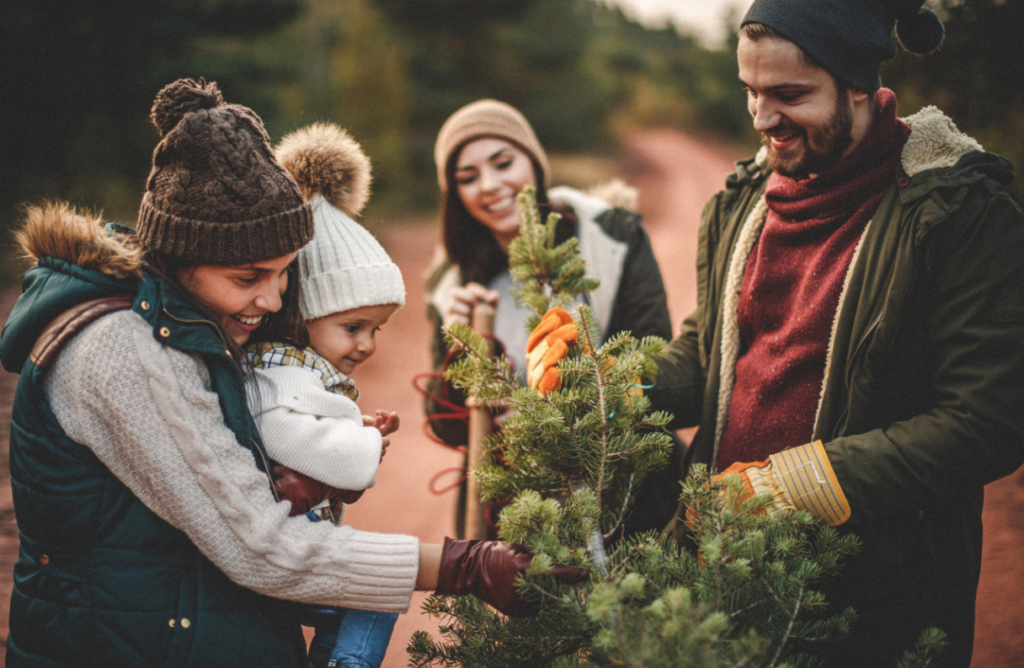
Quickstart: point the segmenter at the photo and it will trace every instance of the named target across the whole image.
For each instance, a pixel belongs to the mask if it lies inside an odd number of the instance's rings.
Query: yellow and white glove
[[[561,387],[561,376],[556,364],[568,354],[568,346],[577,340],[578,332],[571,315],[564,309],[556,307],[545,313],[540,322],[529,335],[526,349],[527,377],[528,385],[543,395]]]
[[[837,526],[847,521],[851,513],[850,506],[836,478],[820,440],[812,443],[787,449],[759,462],[735,463],[714,477],[713,481],[718,481],[729,475],[740,475],[751,495],[770,493],[774,501],[768,508],[769,514],[788,509],[798,509],[807,511],[830,526]]]

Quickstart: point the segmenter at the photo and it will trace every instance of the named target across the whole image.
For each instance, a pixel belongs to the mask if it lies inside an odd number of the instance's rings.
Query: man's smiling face
[[[787,40],[768,36],[754,41],[741,34],[738,50],[739,77],[747,91],[748,109],[767,149],[770,166],[781,175],[800,178],[820,174],[851,150],[853,145],[853,95],[868,95],[848,88],[839,88],[830,72],[810,61],[798,46]]]

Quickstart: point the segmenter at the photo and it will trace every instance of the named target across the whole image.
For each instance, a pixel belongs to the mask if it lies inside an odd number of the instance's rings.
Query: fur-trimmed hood
[[[905,171],[911,176],[926,170],[953,166],[965,155],[972,152],[984,152],[983,146],[971,137],[959,131],[951,119],[934,106],[928,106],[903,120],[912,130],[902,153],[901,161]]]
[[[105,230],[100,216],[81,212],[66,203],[49,203],[44,205],[29,207],[23,224],[16,232],[16,238],[24,254],[32,265],[26,272],[22,282],[23,292],[4,325],[0,338],[0,360],[7,371],[20,373],[33,345],[50,322],[68,309],[90,300],[118,295],[131,295],[136,293],[143,275],[142,252],[134,245],[134,238]]]
[[[55,202],[28,208],[21,228],[16,231],[15,238],[22,250],[23,255],[34,268],[42,257],[51,257],[66,261],[87,270],[95,270],[117,279],[142,276],[142,251],[122,235],[112,234],[104,229],[104,222],[98,215],[78,210],[67,203]]]

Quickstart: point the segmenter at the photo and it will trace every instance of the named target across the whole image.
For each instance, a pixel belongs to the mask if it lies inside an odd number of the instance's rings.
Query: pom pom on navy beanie
[[[923,0],[764,0],[754,0],[741,24],[762,24],[774,30],[798,46],[823,67],[844,82],[858,89],[874,93],[880,86],[880,64],[894,57],[896,52],[891,36],[894,25],[898,39],[906,50],[918,54],[927,54],[938,48],[944,36],[944,29],[940,19],[933,11],[922,6]]]

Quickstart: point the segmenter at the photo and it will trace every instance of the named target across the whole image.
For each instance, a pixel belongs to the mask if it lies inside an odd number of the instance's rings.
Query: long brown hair
[[[450,185],[442,197],[441,210],[444,244],[448,259],[460,268],[463,283],[475,282],[486,285],[508,267],[508,257],[490,230],[472,216],[466,209],[459,195],[455,174],[458,157],[465,146],[479,137],[461,143],[448,157],[445,166],[446,182]],[[530,152],[511,140],[501,136],[503,140],[508,141],[530,159],[537,185],[536,196],[541,217],[545,219],[554,209],[548,199],[543,170]],[[562,218],[556,231],[556,241],[560,243],[571,236],[575,231],[577,221],[572,211],[559,209]]]

